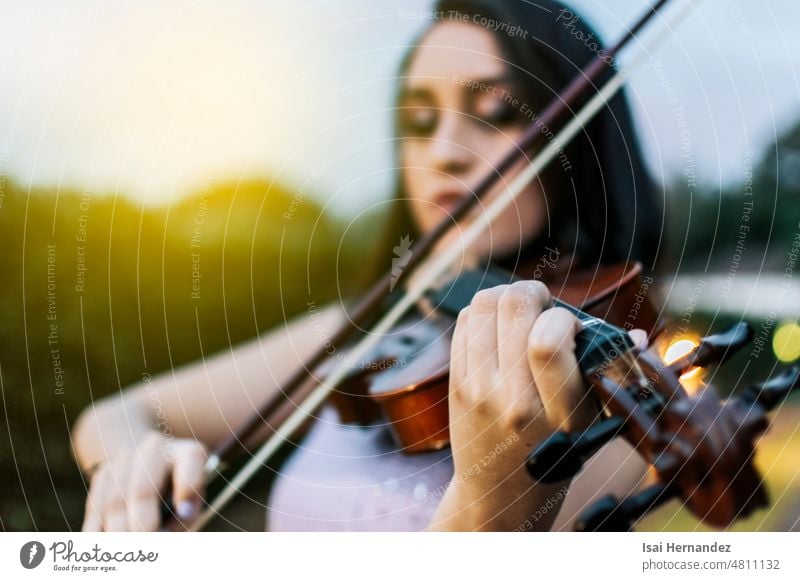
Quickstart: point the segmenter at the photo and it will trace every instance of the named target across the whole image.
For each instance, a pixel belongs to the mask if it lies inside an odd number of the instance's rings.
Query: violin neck
[[[576,358],[584,376],[591,374],[603,373],[607,375],[611,373],[625,375],[630,371],[628,367],[617,364],[626,360],[625,356],[633,349],[634,344],[628,333],[622,329],[603,320],[588,314],[579,309],[560,300],[555,298],[554,305],[571,311],[581,323],[583,328],[575,337],[576,345]]]
[[[635,346],[629,335],[622,329],[587,313],[559,299],[555,299],[553,304],[571,311],[581,321],[583,328],[576,336],[576,358],[584,376],[600,373],[627,376],[631,370],[625,363],[629,360],[628,353]],[[489,264],[478,269],[464,271],[451,281],[426,293],[426,297],[435,305],[436,309],[455,317],[464,308],[468,306],[477,292],[500,285],[513,283],[524,279]]]

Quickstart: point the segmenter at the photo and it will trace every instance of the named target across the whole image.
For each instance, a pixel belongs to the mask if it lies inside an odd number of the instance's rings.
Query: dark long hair
[[[654,186],[645,168],[629,105],[624,93],[620,91],[565,150],[566,163],[551,163],[542,176],[550,220],[541,236],[509,256],[492,258],[495,262],[507,266],[533,257],[549,242],[573,254],[573,259],[580,264],[620,262],[626,260],[642,260],[646,269],[655,269],[662,222]],[[494,33],[510,71],[517,95],[534,111],[541,111],[589,61],[606,47],[598,35],[574,10],[555,0],[438,0],[435,9],[438,18],[462,20],[484,26]],[[382,243],[378,247],[369,281],[391,269],[392,250],[406,234],[415,239],[419,236],[410,213],[401,172],[398,172],[391,213]],[[416,48],[431,26],[413,44],[400,66],[398,79],[403,82]],[[398,139],[394,154],[399,168],[399,145]],[[395,135],[399,134],[398,119],[395,115]]]

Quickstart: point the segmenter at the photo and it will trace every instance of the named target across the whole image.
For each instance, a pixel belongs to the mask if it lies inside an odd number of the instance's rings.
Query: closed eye
[[[401,96],[398,113],[400,135],[408,137],[428,137],[434,133],[439,119],[439,111],[432,95],[429,91],[422,89],[411,89],[404,92]]]

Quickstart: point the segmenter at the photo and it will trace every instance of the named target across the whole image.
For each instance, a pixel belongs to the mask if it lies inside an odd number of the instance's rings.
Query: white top
[[[418,454],[399,453],[386,424],[363,427],[338,424],[338,415],[332,407],[325,407],[303,441],[301,447],[293,452],[273,484],[267,510],[267,531],[419,531],[427,527],[453,474],[453,465],[450,449]]]

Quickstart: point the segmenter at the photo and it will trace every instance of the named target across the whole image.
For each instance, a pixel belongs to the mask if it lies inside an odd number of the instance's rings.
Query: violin
[[[387,421],[399,448],[405,453],[419,453],[441,449],[449,445],[449,426],[448,404],[450,345],[456,317],[478,291],[522,280],[541,280],[558,295],[552,305],[570,309],[583,324],[585,330],[576,337],[579,363],[589,374],[598,364],[596,350],[600,347],[602,330],[606,347],[630,348],[629,338],[619,327],[633,328],[633,321],[654,339],[663,328],[651,294],[643,293],[642,266],[639,262],[615,265],[601,265],[591,269],[567,268],[544,274],[538,265],[524,264],[513,274],[492,266],[467,271],[448,283],[430,292],[428,298],[434,308],[432,316],[423,316],[418,310],[411,313],[363,361],[352,363],[357,370],[330,395],[342,422],[366,425],[378,421]],[[618,325],[612,338],[611,325]]]
[[[654,339],[664,329],[651,296],[639,292],[643,287],[639,262],[579,271],[561,284],[559,296],[552,304],[572,311],[584,327],[576,336],[576,359],[585,381],[601,406],[596,423],[580,434],[554,433],[531,452],[526,467],[535,480],[553,484],[575,476],[590,457],[615,437],[624,437],[654,469],[658,483],[622,502],[608,495],[582,513],[574,526],[581,531],[629,531],[640,517],[672,498],[681,498],[700,520],[719,529],[769,504],[762,480],[752,462],[755,440],[767,427],[766,413],[800,384],[800,369],[796,367],[771,381],[751,387],[738,397],[722,403],[711,388],[692,398],[681,385],[678,378],[690,369],[726,360],[752,339],[752,328],[741,322],[722,334],[704,338],[694,350],[668,366],[648,352],[638,350],[622,327],[631,328],[631,317]],[[424,318],[415,313],[402,322],[394,334],[382,341],[370,360],[332,398],[343,421],[367,424],[373,421],[387,421],[402,452],[415,453],[437,450],[449,445],[448,401],[450,340],[456,316],[479,290],[524,279],[492,267],[465,272],[431,294],[441,318]]]
[[[557,155],[624,84],[624,75],[609,65],[669,0],[659,0],[607,51],[590,62],[542,112],[498,165],[463,197],[450,216],[419,241],[400,275],[389,271],[348,314],[346,323],[297,370],[289,380],[235,433],[209,456],[205,473],[212,479],[255,430],[269,425],[273,433],[186,530],[201,530],[253,475],[309,423],[318,409],[330,400],[338,409],[343,421],[367,423],[388,420],[403,452],[420,453],[449,445],[447,409],[449,346],[454,317],[481,289],[533,277],[524,267],[511,274],[489,265],[466,272],[441,285],[436,285],[464,251]],[[587,387],[598,402],[597,421],[580,433],[555,432],[532,450],[525,465],[533,480],[556,483],[574,476],[594,453],[613,438],[622,437],[650,464],[657,483],[627,499],[604,498],[585,510],[575,527],[584,531],[629,530],[641,516],[672,498],[680,498],[698,519],[714,527],[724,527],[769,503],[761,477],[752,462],[756,438],[767,428],[767,412],[800,385],[800,368],[794,367],[770,381],[752,386],[738,397],[723,402],[710,387],[692,396],[681,387],[680,376],[690,369],[724,362],[751,339],[752,331],[744,322],[721,334],[704,338],[692,352],[669,364],[636,347],[628,334],[631,312],[637,326],[656,336],[662,327],[653,304],[640,296],[642,267],[634,263],[571,271],[557,280],[545,281],[556,298],[554,304],[572,310],[583,326],[576,338],[576,358]],[[464,229],[458,243],[431,257],[431,250],[523,158],[527,163],[479,216]],[[413,310],[423,298],[436,307],[437,317],[423,317]],[[421,275],[398,295],[399,283],[417,271]],[[672,30],[690,7],[672,17],[664,29]],[[643,53],[651,52],[663,36],[651,41]],[[542,126],[559,130],[546,138]]]

